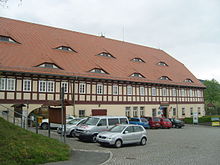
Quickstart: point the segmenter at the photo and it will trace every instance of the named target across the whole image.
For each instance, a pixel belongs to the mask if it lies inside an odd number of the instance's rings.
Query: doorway
[[[167,118],[168,117],[167,108],[168,107],[162,107],[161,109],[162,113],[162,117]]]

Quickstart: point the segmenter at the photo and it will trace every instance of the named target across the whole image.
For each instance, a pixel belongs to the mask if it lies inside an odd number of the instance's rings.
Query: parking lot
[[[203,165],[215,165],[220,164],[220,128],[216,128],[205,126],[191,125],[187,125],[182,129],[151,129],[147,130],[148,132],[148,141],[145,146],[135,145],[131,145],[125,146],[119,149],[111,147],[103,147],[96,143],[81,142],[76,138],[67,138],[66,141],[69,146],[73,149],[80,150],[86,150],[104,152],[109,152],[110,150],[112,157],[104,164],[111,165],[120,164],[161,165],[175,165],[184,165],[188,164]],[[60,139],[60,136],[53,130],[50,136],[54,138]],[[40,133],[45,134],[48,132],[44,130],[40,130]],[[99,157],[96,158],[99,159]]]

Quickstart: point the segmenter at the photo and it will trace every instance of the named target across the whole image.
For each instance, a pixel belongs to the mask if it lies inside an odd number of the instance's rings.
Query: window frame
[[[64,88],[64,93],[68,93],[68,82],[64,81],[62,82],[61,83],[61,90],[62,88],[63,86]]]
[[[39,87],[38,85],[39,89],[38,91],[41,92],[47,92],[47,81],[43,80],[39,80]],[[42,90],[41,85],[42,84],[44,84],[44,89],[46,90]],[[43,86],[42,85],[42,87],[43,87]]]
[[[140,96],[145,96],[145,87],[144,86],[140,86],[139,88],[139,92]]]
[[[85,117],[85,110],[79,110],[79,117]],[[82,112],[84,112],[82,113]],[[83,115],[82,115],[83,114]]]
[[[156,87],[152,87],[151,90],[151,95],[153,96],[157,96],[157,91]]]
[[[16,84],[16,81],[15,81],[16,79],[13,78],[7,78],[7,85],[6,86],[7,91],[15,91],[15,84]],[[10,82],[10,81],[12,81]],[[11,83],[13,83],[11,84]],[[11,86],[12,85],[12,86]]]
[[[23,91],[28,92],[30,92],[32,88],[32,87],[31,84],[32,86],[31,82],[33,81],[26,79],[24,79],[23,82]],[[26,85],[26,83],[27,83],[27,84]],[[28,87],[28,85],[29,85],[29,86]]]
[[[0,83],[1,81],[0,86],[0,90],[6,90],[6,87],[7,83],[6,78],[0,78]],[[2,84],[2,82],[3,82],[3,83]]]
[[[128,85],[127,88],[127,93],[126,91],[127,95],[132,95],[133,91],[132,92],[133,89],[131,85]]]
[[[54,86],[55,88],[54,84],[55,86],[55,82],[50,80],[51,81],[47,81],[47,83],[46,81],[47,87],[46,91],[49,93],[53,93],[55,91]]]
[[[100,84],[100,83],[96,85],[96,94],[102,95],[103,93],[104,95],[104,88],[103,84]]]
[[[114,95],[118,95],[119,93],[118,89],[118,85],[113,85],[112,90],[112,94]]]
[[[85,94],[86,92],[86,83],[84,82],[80,82],[79,85],[79,94]]]

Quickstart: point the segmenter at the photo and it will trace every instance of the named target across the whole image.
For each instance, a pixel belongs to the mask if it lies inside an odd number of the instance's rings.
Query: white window
[[[6,88],[6,78],[0,78],[0,90],[5,90]]]
[[[85,110],[79,110],[79,117],[85,117]]]
[[[103,94],[103,84],[97,84],[97,94]]]
[[[143,117],[144,117],[144,111],[145,111],[144,107],[140,107],[140,116]]]
[[[172,91],[174,92],[172,92],[173,96],[176,96],[176,89],[174,87]]]
[[[185,116],[185,108],[182,108],[182,116]]]
[[[7,80],[7,90],[10,91],[14,91],[15,89],[15,79],[10,79],[12,78],[8,79]]]
[[[31,91],[31,80],[23,80],[23,91]]]
[[[133,107],[133,117],[138,117],[138,107]]]
[[[126,107],[125,110],[125,114],[127,117],[131,117],[131,107]]]
[[[192,89],[190,89],[190,97],[194,96],[193,95]]]
[[[54,82],[52,81],[47,81],[47,92],[54,92]]]
[[[79,93],[81,94],[85,94],[86,92],[86,84],[84,83],[80,83],[79,86]]]
[[[157,94],[156,89],[155,87],[152,87],[152,96],[156,96],[156,92]]]
[[[145,89],[142,85],[139,90],[141,91],[139,91],[141,96],[144,96],[145,94]]]
[[[133,59],[132,60],[132,61],[137,62],[142,62],[145,63],[143,62],[145,61],[140,58],[135,58]]]
[[[130,76],[132,77],[136,77],[143,78],[145,77],[139,73],[134,73]]]
[[[39,92],[46,92],[46,81],[39,81]]]
[[[113,85],[113,95],[118,95],[118,86],[117,85]]]
[[[164,88],[162,90],[162,96],[167,96],[167,90],[168,89]]]
[[[181,90],[182,96],[185,96],[185,90],[183,89]]]
[[[68,82],[61,82],[61,88],[64,87],[64,93],[68,93]]]
[[[95,68],[89,71],[92,73],[98,73],[107,74],[107,72],[106,72],[102,69]]]
[[[132,95],[132,86],[127,86],[127,95]]]

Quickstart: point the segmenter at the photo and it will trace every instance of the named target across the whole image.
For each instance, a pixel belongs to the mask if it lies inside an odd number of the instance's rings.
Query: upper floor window
[[[61,89],[63,86],[64,90],[64,93],[68,93],[68,82],[61,82]]]
[[[54,92],[54,81],[41,81],[43,80],[39,81],[39,92]]]
[[[190,97],[194,96],[193,95],[193,92],[191,88],[189,92]]]
[[[156,88],[154,87],[152,87],[152,96],[156,96],[157,92],[156,93]]]
[[[127,95],[132,95],[132,86],[127,86]]]
[[[109,74],[107,72],[102,69],[96,68],[93,69],[88,72],[95,73]]]
[[[77,52],[70,47],[66,46],[60,46],[55,49],[67,51],[75,52]]]
[[[118,95],[118,85],[113,85],[113,89],[112,87],[113,91],[113,95]]]
[[[166,88],[162,88],[162,96],[167,96],[167,89]]]
[[[181,91],[181,95],[184,96],[186,95],[186,93],[185,89],[182,89]]]
[[[7,90],[10,91],[14,91],[15,89],[15,79],[10,78],[8,79],[7,80]]]
[[[97,94],[103,94],[103,84],[97,84]]]
[[[162,76],[158,79],[163,80],[172,80],[168,77],[166,76]]]
[[[145,89],[142,85],[139,89],[141,91],[139,91],[141,96],[144,96],[145,94]]]
[[[187,82],[192,83],[194,82],[190,79],[185,79],[184,82]]]
[[[44,63],[39,65],[36,67],[47,68],[51,68],[58,69],[62,69],[60,67],[53,63]]]
[[[158,65],[163,66],[168,66],[165,62],[161,61],[158,63]]]
[[[105,52],[101,52],[103,53],[99,53],[97,56],[109,57],[110,58],[115,58],[115,57],[111,55],[112,54]]]
[[[31,91],[31,80],[23,80],[23,91]]]
[[[79,83],[79,93],[81,94],[85,94],[86,92],[86,84],[84,83]]]
[[[0,90],[5,90],[6,88],[6,78],[0,78]]]
[[[176,89],[174,87],[172,90],[172,95],[175,96],[176,96]]]
[[[19,42],[17,42],[13,39],[11,37],[5,36],[0,36],[0,41],[6,42],[17,43]]]
[[[142,74],[138,73],[134,73],[129,77],[134,77],[145,78]]]
[[[140,62],[145,63],[145,61],[140,58],[134,58],[130,61],[136,62]]]

